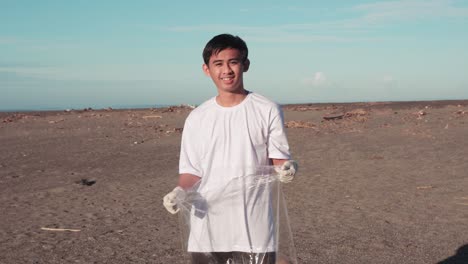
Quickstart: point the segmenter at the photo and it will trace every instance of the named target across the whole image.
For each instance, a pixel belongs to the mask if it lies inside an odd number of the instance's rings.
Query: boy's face
[[[243,73],[247,71],[249,67],[249,63],[248,59],[243,63],[240,51],[236,49],[232,49],[228,48],[230,49],[225,49],[216,54],[212,54],[209,61],[208,65],[203,64],[203,70],[207,76],[211,77],[217,88],[219,93],[240,93],[244,91],[243,80]]]

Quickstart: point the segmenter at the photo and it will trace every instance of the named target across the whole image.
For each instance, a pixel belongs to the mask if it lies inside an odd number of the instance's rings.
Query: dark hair
[[[242,58],[242,62],[246,62],[248,55],[248,49],[246,44],[240,37],[229,34],[221,34],[212,38],[206,45],[203,51],[203,57],[204,63],[208,65],[210,57],[214,54],[216,54],[223,50],[230,48],[239,50],[241,54]]]

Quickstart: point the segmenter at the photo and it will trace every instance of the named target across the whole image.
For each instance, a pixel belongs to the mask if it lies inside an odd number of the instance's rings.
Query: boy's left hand
[[[279,180],[284,183],[288,183],[292,181],[293,180],[298,169],[298,165],[296,161],[293,160],[289,160],[285,162],[276,170],[279,176]]]

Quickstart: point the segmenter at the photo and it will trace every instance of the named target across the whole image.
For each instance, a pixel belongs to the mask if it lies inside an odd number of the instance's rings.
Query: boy
[[[246,174],[249,168],[271,165],[277,166],[280,181],[287,183],[293,179],[297,170],[297,163],[291,159],[283,122],[282,111],[278,105],[260,95],[245,90],[243,80],[243,73],[248,71],[250,65],[247,46],[241,38],[228,34],[221,34],[213,38],[207,43],[203,52],[204,63],[202,67],[205,74],[211,78],[217,88],[218,95],[205,102],[192,111],[186,120],[182,136],[178,186],[164,197],[164,205],[169,212],[174,214],[178,212],[176,201],[185,198],[185,191],[200,180],[199,192],[212,189],[226,183],[230,180]],[[212,215],[208,221],[209,225],[221,225],[211,230],[222,230],[222,232],[210,231],[209,238],[198,233],[197,242],[189,240],[189,251],[192,257],[192,263],[237,263],[232,261],[239,259],[263,259],[256,264],[275,263],[274,242],[268,215],[257,213],[263,210],[248,210],[245,201],[240,196],[239,200],[229,206],[230,215]],[[207,223],[206,219],[191,218],[191,230],[194,234]],[[256,224],[249,223],[247,219],[256,219]],[[231,225],[222,226],[229,221]],[[210,243],[210,238],[217,243]]]

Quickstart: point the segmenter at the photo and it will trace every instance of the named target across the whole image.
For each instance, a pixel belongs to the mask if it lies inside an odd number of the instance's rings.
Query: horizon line
[[[191,106],[195,107],[200,104],[154,104],[156,105],[148,104],[142,104],[140,105],[117,105],[105,107],[99,107],[95,108],[91,107],[69,108],[55,107],[40,107],[8,109],[0,109],[0,113],[27,112],[46,112],[69,111],[94,111],[117,110],[132,110],[155,109],[172,107]],[[307,102],[285,103],[277,103],[282,106],[307,105],[322,105],[339,104],[343,105],[350,104],[381,104],[404,103],[418,103],[429,102],[433,103],[436,102],[443,103],[454,102],[463,103],[468,105],[468,98],[466,99],[431,99],[409,100],[369,101],[340,101],[318,102]]]

